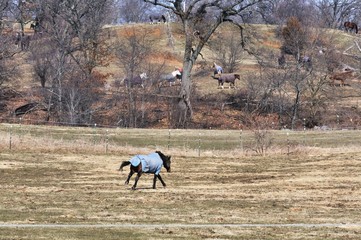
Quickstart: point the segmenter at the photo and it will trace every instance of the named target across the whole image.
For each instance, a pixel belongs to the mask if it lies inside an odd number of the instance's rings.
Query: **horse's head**
[[[156,152],[161,158],[163,162],[163,166],[166,168],[167,172],[171,172],[171,156],[167,156],[162,153],[163,152],[157,151]]]
[[[234,74],[235,79],[241,80],[240,79],[240,74]]]

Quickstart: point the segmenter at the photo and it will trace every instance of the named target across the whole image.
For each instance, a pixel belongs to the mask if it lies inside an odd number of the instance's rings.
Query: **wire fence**
[[[64,148],[76,151],[82,146],[107,153],[114,151],[118,147],[127,147],[161,149],[167,150],[176,149],[180,149],[183,151],[195,151],[199,156],[206,151],[233,151],[239,153],[250,153],[265,154],[272,149],[276,149],[284,153],[290,153],[301,146],[306,147],[329,148],[344,148],[354,146],[359,148],[361,141],[360,129],[343,129],[311,130],[294,131],[286,129],[282,130],[219,130],[181,129],[133,129],[109,127],[100,127],[96,125],[86,127],[75,126],[69,127],[69,125],[64,126],[44,125],[27,125],[19,123],[2,123],[0,126],[0,138],[2,141],[0,148],[4,149],[13,150],[24,148],[27,146],[37,145],[45,147],[50,145],[54,148]]]

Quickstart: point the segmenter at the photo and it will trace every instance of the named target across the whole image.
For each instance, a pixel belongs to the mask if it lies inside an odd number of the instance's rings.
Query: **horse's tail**
[[[356,23],[355,25],[355,32],[357,35],[358,31],[358,27]]]
[[[118,170],[118,171],[122,171],[124,169],[122,168],[128,165],[132,163],[129,161],[123,161]]]

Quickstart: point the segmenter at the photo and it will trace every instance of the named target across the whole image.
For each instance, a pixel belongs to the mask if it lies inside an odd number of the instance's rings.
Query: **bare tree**
[[[119,8],[119,16],[121,20],[129,23],[131,22],[135,23],[148,21],[147,16],[148,16],[147,11],[148,13],[150,5],[146,3],[142,0],[122,0],[118,2]]]
[[[230,22],[239,26],[241,38],[243,39],[243,28],[239,23],[241,14],[247,11],[253,6],[262,1],[258,0],[233,0],[229,1],[213,0],[199,0],[187,2],[183,0],[166,0],[162,1],[154,0],[143,0],[146,2],[160,6],[171,11],[178,16],[182,23],[183,29],[185,36],[185,44],[183,60],[183,68],[182,83],[177,104],[180,113],[177,119],[177,126],[184,126],[192,117],[193,111],[190,99],[192,86],[191,77],[191,72],[199,54],[206,43],[222,23],[226,22]],[[195,31],[197,36],[195,39]]]
[[[14,37],[11,31],[10,32],[7,25],[6,27],[6,22],[5,18],[10,10],[10,1],[6,0],[0,0],[0,42],[1,42],[0,49],[0,88],[5,82],[9,82],[16,72],[15,67],[10,65],[8,60],[11,60],[16,53],[14,50]]]
[[[91,120],[91,116],[95,111],[89,101],[95,101],[98,97],[90,87],[99,87],[102,81],[95,71],[95,67],[105,63],[105,56],[107,53],[107,46],[104,41],[106,40],[102,35],[102,27],[106,20],[106,14],[112,5],[113,0],[97,0],[87,1],[83,0],[61,1],[45,1],[37,0],[36,5],[41,11],[43,15],[42,22],[42,33],[34,43],[33,59],[35,63],[35,71],[43,86],[50,79],[49,94],[43,94],[49,104],[49,110],[52,109],[54,114],[57,114],[58,120],[73,123],[86,123]],[[91,85],[88,81],[90,79],[94,81]]]
[[[146,68],[148,64],[147,58],[149,57],[153,50],[154,40],[146,29],[141,29],[141,31],[137,28],[131,27],[124,32],[124,37],[120,38],[116,44],[115,48],[115,52],[118,60],[122,69],[125,74],[128,81],[124,83],[126,88],[128,107],[128,122],[130,127],[137,127],[137,121],[139,117],[137,104],[139,97],[142,106],[145,100],[143,94],[140,93],[144,91],[144,89],[140,92],[137,87],[132,88],[132,79],[143,72]],[[148,83],[144,83],[144,87]],[[145,116],[142,113],[141,116]]]
[[[240,65],[244,51],[241,40],[236,32],[232,31],[230,34],[226,33],[219,33],[215,34],[213,38],[209,41],[209,45],[212,51],[213,55],[213,60],[216,62],[221,64],[226,72],[233,73],[237,68]]]
[[[280,19],[279,23],[282,24],[286,22],[289,18],[294,17],[298,19],[303,25],[312,25],[317,15],[317,12],[315,7],[313,1],[295,0],[283,0],[278,3],[276,10],[274,8],[274,13],[279,21]]]
[[[321,0],[319,1],[315,1],[315,5],[316,5],[322,17],[320,20],[323,21],[325,27],[338,28],[342,27],[342,24],[346,21],[356,21],[357,23],[358,18],[361,8],[359,0]]]

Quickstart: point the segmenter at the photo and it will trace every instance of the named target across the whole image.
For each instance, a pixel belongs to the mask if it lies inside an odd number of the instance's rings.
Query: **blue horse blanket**
[[[158,153],[152,153],[148,155],[136,155],[132,158],[128,161],[130,161],[132,166],[137,167],[141,162],[142,166],[142,172],[147,173],[153,173],[157,175],[159,175],[160,172],[163,165],[163,162]]]

